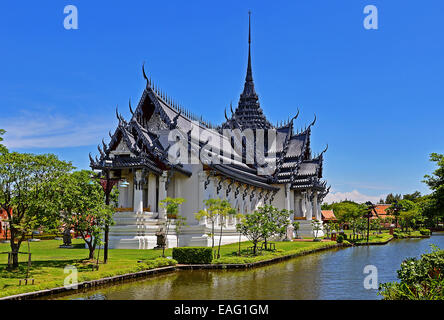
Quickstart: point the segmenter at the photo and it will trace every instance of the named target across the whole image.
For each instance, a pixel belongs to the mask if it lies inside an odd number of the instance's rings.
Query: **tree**
[[[417,205],[412,201],[403,199],[392,205],[385,211],[395,216],[396,222],[400,224],[403,231],[409,227],[414,220],[411,219],[420,219],[420,213]],[[395,209],[397,205],[398,210]]]
[[[353,240],[357,232],[358,220],[363,214],[364,206],[354,202],[348,201],[342,201],[344,202],[334,204],[332,210],[333,208],[336,218],[337,216],[338,221],[341,225],[348,224],[350,228],[353,232]]]
[[[272,237],[275,236],[279,238],[283,238],[287,232],[287,228],[290,222],[289,221],[290,212],[284,209],[280,210],[276,208],[271,205],[266,205],[257,209],[259,213],[263,216],[261,227],[262,227],[263,236],[262,237],[264,241],[265,246],[267,249],[267,240]]]
[[[243,235],[247,237],[253,244],[253,254],[256,255],[257,253],[257,245],[262,237],[263,233],[262,227],[263,219],[263,214],[258,211],[254,211],[254,212],[245,216],[245,220],[241,223],[236,226],[238,231]]]
[[[327,223],[329,222],[323,224],[324,230],[326,231],[326,235],[328,239],[330,237],[330,233],[332,229],[332,227],[331,223]]]
[[[177,247],[179,247],[179,236],[183,228],[188,225],[186,222],[186,217],[179,215],[177,215],[175,221],[175,229],[177,241]]]
[[[223,230],[223,225],[224,227],[226,217],[230,214],[231,214],[235,215],[236,211],[235,209],[231,207],[230,203],[226,200],[221,200],[218,205],[218,213],[220,225],[220,233],[218,249],[217,254],[217,259],[220,258],[220,251],[222,238]]]
[[[2,144],[0,143],[0,155],[8,152],[7,148]],[[0,142],[2,141],[3,141],[2,135],[6,132],[5,130],[1,129],[0,130]]]
[[[385,202],[387,204],[391,204],[396,202],[397,201],[401,200],[401,194],[395,194],[395,195],[391,193],[387,195]]]
[[[292,223],[295,234],[295,237],[299,238],[298,237],[298,231],[300,228],[300,223],[299,221],[295,221]]]
[[[241,253],[241,238],[242,234],[240,231],[240,227],[244,222],[245,224],[245,217],[243,214],[239,213],[237,213],[236,216],[235,216],[238,222],[236,225],[236,229],[239,233],[238,250],[238,254],[240,257]]]
[[[198,221],[202,219],[202,218],[206,218],[211,224],[211,231],[212,229],[210,236],[212,239],[212,249],[214,249],[214,244],[215,224],[218,216],[219,210],[220,199],[209,199],[203,201],[205,206],[205,209],[198,211],[200,212],[195,213],[195,216]]]
[[[66,228],[73,229],[78,232],[87,245],[89,252],[88,259],[92,260],[97,246],[102,243],[102,236],[106,225],[113,225],[112,215],[114,211],[113,205],[106,205],[104,201],[105,194],[101,185],[97,180],[92,179],[93,172],[85,170],[81,170],[65,175],[59,179],[59,195],[58,199],[62,220]],[[111,195],[115,203],[117,201],[115,192]]]
[[[313,219],[311,222],[313,231],[314,239],[314,241],[316,241],[318,236],[318,234],[321,229],[321,222],[316,219]]]
[[[421,259],[413,258],[407,258],[402,262],[399,270],[397,270],[397,276],[400,281],[396,282],[383,283],[379,287],[379,295],[382,295],[385,300],[444,300],[444,250],[440,250],[438,247],[432,246],[432,252],[421,255]]]
[[[73,168],[70,163],[59,160],[55,155],[49,154],[39,155],[27,154],[23,154],[15,152],[9,153],[0,154],[0,205],[7,212],[10,229],[10,243],[12,259],[12,268],[18,267],[18,256],[21,243],[25,240],[26,235],[37,227],[49,228],[53,229],[57,223],[59,217],[59,213],[56,198],[56,189],[58,186],[57,180]]]
[[[168,197],[163,200],[160,201],[160,206],[165,209],[167,214],[165,222],[166,226],[166,230],[165,235],[166,243],[168,240],[168,235],[170,226],[172,222],[172,220],[176,219],[179,213],[179,206],[186,201],[184,198],[174,198]],[[162,252],[162,256],[165,257],[165,250],[166,244],[164,244]]]
[[[430,175],[425,175],[423,182],[426,183],[433,192],[432,193],[427,200],[428,202],[424,207],[424,213],[428,219],[433,221],[435,225],[444,218],[444,155],[436,153],[432,153],[429,160],[437,164],[437,169]]]
[[[411,194],[404,194],[403,196],[403,200],[408,200],[413,202],[417,202],[421,197],[421,193],[418,191],[416,191]]]
[[[281,237],[286,234],[289,223],[289,211],[285,210],[280,210],[270,205],[266,205],[258,208],[251,214],[245,216],[245,221],[237,226],[237,230],[249,239],[253,244],[253,254],[257,254],[257,245],[260,240],[264,240],[265,247],[267,248],[267,240],[274,236]]]

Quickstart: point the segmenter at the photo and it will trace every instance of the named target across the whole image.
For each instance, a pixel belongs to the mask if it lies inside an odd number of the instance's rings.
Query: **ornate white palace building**
[[[249,31],[249,47],[246,79],[237,108],[232,110],[229,118],[225,112],[226,121],[220,125],[215,126],[179,106],[153,83],[142,70],[147,85],[135,110],[130,107],[132,117],[128,122],[116,111],[119,123],[114,133],[110,133],[111,141],[99,148],[100,156],[93,159],[90,154],[91,168],[105,172],[112,178],[120,180],[118,209],[114,216],[115,224],[109,230],[109,248],[121,248],[150,249],[156,246],[156,234],[164,224],[165,212],[159,205],[161,200],[167,197],[180,197],[187,200],[180,207],[180,214],[186,218],[188,226],[183,229],[179,238],[179,246],[211,246],[211,225],[204,219],[197,221],[194,214],[204,208],[204,200],[211,198],[227,199],[238,212],[247,215],[263,204],[270,204],[278,208],[292,211],[291,220],[300,220],[299,236],[312,236],[311,219],[321,220],[321,204],[329,189],[322,180],[324,151],[313,157],[310,145],[310,135],[316,119],[302,131],[295,132],[294,123],[299,113],[283,124],[274,126],[266,118],[260,106],[253,82],[251,62],[251,39]],[[258,137],[259,131],[276,133],[274,147],[265,146],[267,156],[265,162],[274,161],[264,173],[264,165],[255,156],[252,164],[246,161],[248,146],[256,145],[257,140],[250,140],[249,135],[233,135],[227,138],[226,129],[252,133],[252,137]],[[237,242],[240,236],[236,231],[236,218],[232,216],[224,222],[222,244]],[[240,150],[227,158],[220,149],[220,141]],[[168,248],[176,246],[176,234],[172,226],[167,239]],[[177,149],[177,142],[181,139],[188,142],[185,147]],[[179,157],[174,161],[170,160],[173,148]],[[220,225],[216,225],[216,241],[219,237]]]

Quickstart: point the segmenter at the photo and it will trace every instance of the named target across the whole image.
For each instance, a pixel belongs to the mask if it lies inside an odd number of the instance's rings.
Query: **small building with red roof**
[[[327,222],[337,222],[337,219],[334,214],[333,210],[322,210],[322,220],[324,223]]]
[[[0,208],[0,239],[5,240],[3,239],[7,239],[10,235],[9,226],[7,210],[6,212],[5,210]]]

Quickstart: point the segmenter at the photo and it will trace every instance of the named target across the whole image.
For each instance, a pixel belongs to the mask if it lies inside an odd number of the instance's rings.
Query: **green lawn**
[[[290,241],[284,242],[274,242],[276,246],[276,251],[263,251],[255,257],[246,249],[253,244],[250,242],[245,242],[241,243],[241,256],[238,256],[238,244],[231,244],[221,247],[221,258],[213,260],[212,264],[227,264],[250,263],[267,260],[283,256],[302,254],[311,250],[329,247],[335,245],[336,241],[322,242],[294,242]]]
[[[99,270],[92,271],[91,262],[83,262],[88,255],[88,250],[84,248],[83,240],[74,239],[72,244],[76,247],[72,249],[62,249],[58,246],[63,242],[59,240],[43,240],[39,242],[30,242],[32,257],[32,266],[30,270],[30,277],[35,279],[35,285],[19,285],[19,280],[25,278],[27,267],[27,255],[20,255],[20,265],[18,269],[13,271],[7,270],[7,254],[0,255],[0,297],[63,286],[64,280],[68,274],[63,273],[66,265],[75,265],[78,269],[78,282],[91,280],[153,268],[171,264],[171,260],[162,259],[154,260],[161,257],[162,251],[158,250],[115,249],[109,251],[108,264],[100,264]],[[263,251],[261,255],[255,256],[247,255],[246,250],[252,244],[248,242],[242,242],[241,247],[244,257],[237,257],[238,243],[221,246],[221,258],[212,263],[249,263],[257,261],[266,260],[280,256],[302,253],[313,249],[330,246],[336,242],[276,242],[276,252]],[[0,244],[0,252],[10,251],[9,244]],[[21,252],[27,252],[27,246],[25,242],[21,247]],[[166,256],[172,256],[172,249],[166,250]],[[141,259],[145,263],[138,263]],[[101,259],[103,254],[101,249]]]
[[[398,229],[397,235],[398,239],[400,239],[412,237],[423,237],[419,230],[412,231],[408,232],[402,232]]]
[[[26,278],[27,262],[27,255],[20,255],[19,260],[20,264],[18,269],[11,271],[7,270],[7,254],[0,254],[0,297],[26,292],[34,291],[62,286],[65,278],[68,274],[63,273],[66,265],[74,265],[78,268],[79,274],[78,282],[85,281],[138,271],[152,267],[143,263],[139,263],[136,261],[145,260],[153,260],[162,256],[162,250],[132,250],[128,249],[110,250],[107,264],[100,264],[99,270],[92,271],[91,263],[83,263],[84,259],[88,257],[88,250],[84,248],[84,244],[83,240],[73,239],[74,249],[62,249],[58,247],[63,242],[59,240],[43,240],[39,242],[30,242],[32,257],[32,267],[30,271],[30,277],[35,279],[35,285],[18,286],[20,279]],[[0,244],[0,252],[5,252],[10,251],[9,243],[8,244]],[[21,245],[20,252],[27,252],[27,243]],[[171,249],[166,250],[166,255],[171,257]],[[168,261],[164,261],[158,266],[167,265]],[[103,260],[103,248],[100,253]]]
[[[393,236],[389,234],[389,230],[384,230],[383,229],[381,233],[377,233],[379,232],[371,230],[369,236],[369,242],[372,243],[383,243],[391,239]],[[367,236],[366,232],[358,237],[357,235],[355,240],[351,240],[352,238],[352,230],[344,230],[345,235],[346,234],[347,238],[346,240],[350,242],[359,243],[366,243],[367,241],[366,235]]]

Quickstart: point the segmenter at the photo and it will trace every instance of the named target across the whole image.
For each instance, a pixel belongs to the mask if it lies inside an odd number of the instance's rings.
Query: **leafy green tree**
[[[403,231],[408,229],[409,227],[413,227],[416,222],[417,221],[421,220],[420,213],[418,209],[418,205],[412,201],[403,199],[394,204],[392,204],[386,211],[391,214],[395,216],[396,223],[399,223]],[[395,211],[395,205],[400,209]]]
[[[7,212],[10,229],[10,243],[12,258],[12,268],[18,267],[18,255],[20,247],[27,234],[38,227],[53,229],[57,224],[59,217],[57,198],[58,179],[74,168],[70,163],[59,160],[56,156],[51,154],[37,155],[13,152],[11,153],[5,153],[0,155],[0,205]]]
[[[233,215],[237,213],[235,209],[231,207],[230,203],[226,200],[222,200],[219,202],[218,217],[219,215],[220,229],[220,233],[218,249],[217,254],[217,259],[220,258],[220,251],[222,238],[223,232],[223,227],[225,223],[226,219],[229,214]]]
[[[432,153],[429,160],[437,164],[437,169],[430,175],[425,175],[423,182],[427,184],[432,191],[433,191],[429,198],[429,202],[424,212],[428,219],[434,221],[434,225],[444,218],[444,154]]]
[[[165,237],[166,241],[168,241],[168,237],[170,225],[171,225],[172,221],[176,219],[179,213],[179,206],[186,201],[184,198],[174,198],[168,197],[160,201],[160,206],[166,210],[166,217],[165,221],[166,227]],[[162,252],[162,256],[165,257],[165,249],[166,245],[164,245],[163,248]]]
[[[321,222],[316,219],[313,219],[311,222],[313,231],[314,239],[314,241],[316,241],[318,237],[319,232],[321,229]]]
[[[298,231],[300,228],[300,222],[298,221],[294,221],[292,224],[295,234],[296,237],[298,237]]]
[[[245,224],[245,217],[243,214],[239,213],[238,212],[235,216],[238,222],[236,225],[236,229],[239,233],[238,250],[238,254],[240,257],[241,253],[241,238],[242,234],[240,231],[240,227],[244,222]]]
[[[219,207],[221,200],[219,199],[208,199],[203,201],[204,203],[205,208],[194,214],[196,219],[199,221],[203,218],[206,218],[211,224],[211,231],[212,229],[210,236],[212,239],[212,248],[214,249],[215,224],[219,214]]]
[[[176,236],[177,240],[177,247],[179,247],[179,236],[181,233],[184,227],[188,226],[188,224],[186,222],[186,217],[179,215],[177,215],[174,223],[175,227]]]
[[[280,210],[275,207],[271,205],[265,205],[256,209],[262,216],[262,221],[261,225],[263,234],[262,238],[264,241],[265,246],[267,249],[267,240],[274,236],[280,238],[286,236],[288,226],[290,223],[289,219],[290,213],[289,211],[284,209]]]
[[[360,224],[360,220],[363,215],[365,211],[365,206],[354,202],[348,201],[343,201],[343,202],[335,204],[332,209],[333,209],[336,217],[341,225],[347,224],[352,231],[352,236],[355,240]]]
[[[403,200],[408,200],[414,202],[416,202],[421,199],[421,193],[418,191],[416,191],[410,194],[404,194],[403,196]]]
[[[8,152],[7,148],[2,144],[0,143],[0,155]],[[5,132],[5,130],[1,129],[0,130],[0,142],[2,142],[3,141],[3,137],[2,136]]]
[[[395,194],[395,195],[391,193],[386,196],[386,198],[385,203],[387,204],[391,204],[396,202],[397,201],[401,200],[402,197],[401,194]]]
[[[106,225],[113,225],[112,215],[114,211],[114,205],[106,205],[104,200],[105,196],[103,189],[99,182],[92,178],[93,172],[85,170],[81,170],[65,175],[59,179],[58,195],[58,199],[62,220],[66,228],[73,229],[78,232],[87,245],[89,252],[88,259],[92,260],[97,246],[102,243],[102,236]]]
[[[261,239],[263,234],[263,230],[262,226],[264,218],[262,213],[258,211],[253,211],[255,212],[245,215],[245,220],[241,223],[237,224],[237,229],[240,233],[248,238],[253,244],[253,254],[256,255],[257,253],[257,244]]]
[[[412,258],[408,258],[403,261],[400,268],[397,272],[397,276],[400,282],[384,283],[380,285],[378,294],[383,296],[384,300],[444,300],[444,251],[438,248],[433,246],[431,253],[423,254],[420,259]]]

